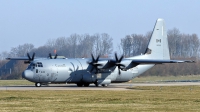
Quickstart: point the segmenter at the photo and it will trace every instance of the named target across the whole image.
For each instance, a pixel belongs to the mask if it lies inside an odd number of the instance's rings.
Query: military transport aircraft
[[[79,87],[83,86],[87,87],[93,83],[97,86],[106,86],[112,83],[122,82],[126,82],[138,76],[151,68],[157,64],[168,63],[190,63],[195,61],[187,60],[170,60],[168,41],[165,26],[164,19],[158,19],[155,24],[153,32],[147,48],[145,53],[141,55],[133,57],[125,58],[124,59],[122,55],[120,58],[115,53],[115,59],[103,59],[99,58],[100,56],[96,58],[92,55],[92,59],[85,58],[81,58],[69,59],[68,58],[60,59],[56,58],[57,54],[53,59],[50,53],[50,58],[34,59],[35,54],[33,54],[31,58],[29,54],[27,54],[28,58],[6,58],[11,59],[28,60],[24,63],[30,63],[27,69],[22,73],[22,77],[32,82],[34,82],[36,87],[40,87],[42,84],[57,83],[75,83]]]

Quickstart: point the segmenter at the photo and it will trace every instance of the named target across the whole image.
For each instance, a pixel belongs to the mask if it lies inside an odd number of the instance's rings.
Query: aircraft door
[[[34,73],[33,79],[34,77],[35,82],[40,82],[39,70],[38,69],[36,65],[34,63],[32,67],[33,68],[31,68]]]

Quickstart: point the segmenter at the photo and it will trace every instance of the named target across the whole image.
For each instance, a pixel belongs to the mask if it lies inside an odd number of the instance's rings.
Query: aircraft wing
[[[21,57],[17,58],[5,58],[8,60],[29,60],[29,58],[27,57]]]
[[[136,59],[131,61],[133,62],[131,63],[144,64],[156,64],[169,63],[193,63],[196,61],[190,60],[159,60],[145,59]]]
[[[156,64],[171,63],[193,63],[196,61],[188,60],[161,60],[157,59],[159,60],[155,59],[130,59],[132,60],[130,64],[124,68],[126,69],[126,70],[141,64]]]

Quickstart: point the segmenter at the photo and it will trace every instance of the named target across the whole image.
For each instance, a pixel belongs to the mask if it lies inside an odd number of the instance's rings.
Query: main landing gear
[[[41,87],[41,83],[38,82],[36,83],[35,84],[36,87]]]
[[[80,87],[84,86],[85,87],[89,87],[90,83],[77,83],[77,86]]]
[[[77,83],[78,88],[79,87],[84,87],[82,86],[86,87],[89,87],[90,83]],[[103,86],[103,87],[107,87],[109,85],[107,84],[103,84],[99,85],[98,83],[94,83],[96,87]]]
[[[102,84],[100,85],[96,83],[94,83],[96,87],[102,86],[103,87],[107,87],[109,85],[107,84]]]

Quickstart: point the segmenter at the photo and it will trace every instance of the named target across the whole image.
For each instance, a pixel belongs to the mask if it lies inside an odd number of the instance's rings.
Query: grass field
[[[6,86],[19,85],[33,85],[35,84],[26,80],[0,80],[0,86]]]
[[[183,112],[193,111],[197,112],[200,111],[200,86],[173,86],[165,87],[137,87],[131,88],[127,91],[94,91],[90,90],[80,91],[77,90],[73,91],[55,91],[51,90],[47,91],[43,90],[42,91],[38,90],[33,91],[29,90],[22,91],[4,90],[0,91],[0,112],[15,111],[21,112],[25,111],[44,112],[42,111],[53,112],[57,111],[60,112],[66,111],[73,112],[95,112],[93,111],[102,112],[112,112],[110,111],[119,112],[132,112],[139,111],[139,112],[143,111],[148,112],[154,111],[164,112],[168,111]],[[152,82],[174,80],[200,80],[200,75],[194,76],[180,76],[176,77],[172,76],[166,77],[145,77],[135,78],[132,82],[136,83],[139,82]],[[0,86],[21,85],[33,85],[35,84],[25,80],[0,80]]]
[[[0,91],[0,112],[13,111],[18,111],[22,112],[24,111],[31,112],[29,111],[40,112],[46,111],[51,112],[61,112],[65,111],[72,112],[95,112],[93,111],[102,112],[112,112],[110,111],[119,112],[133,112],[142,111],[149,112],[154,111],[164,112],[168,111],[183,112],[200,111],[200,86],[173,86],[169,87],[135,87],[130,90],[126,91],[67,91],[43,91],[45,90],[39,91],[40,90],[32,91],[10,91],[3,90],[5,91]]]
[[[154,82],[169,81],[174,81],[189,80],[200,80],[200,75],[189,75],[185,76],[153,76],[141,77],[137,77],[132,80],[132,82]]]

